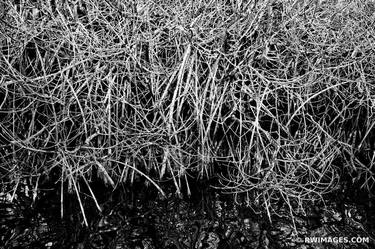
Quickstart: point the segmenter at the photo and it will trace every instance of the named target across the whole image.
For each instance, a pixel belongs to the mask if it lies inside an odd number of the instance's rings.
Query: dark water
[[[244,202],[235,203],[233,196],[223,194],[212,188],[208,182],[194,182],[190,185],[192,196],[187,196],[185,190],[183,196],[178,196],[172,183],[164,183],[165,196],[161,196],[156,189],[139,182],[127,187],[121,186],[114,190],[100,183],[91,184],[92,188],[101,211],[99,211],[88,189],[81,188],[80,197],[82,201],[88,225],[86,227],[76,194],[64,193],[63,215],[61,219],[61,197],[58,186],[49,185],[41,186],[42,191],[35,202],[20,193],[16,201],[11,204],[3,201],[1,211],[1,240],[6,248],[165,248],[189,249],[257,248],[316,248],[302,243],[301,239],[311,234],[330,233],[348,236],[360,235],[372,237],[375,229],[374,200],[370,200],[365,192],[356,191],[352,188],[327,196],[326,204],[318,203],[307,208],[306,217],[297,217],[296,225],[298,230],[302,231],[297,239],[292,237],[292,222],[288,218],[288,208],[284,205],[280,205],[278,213],[285,215],[273,216],[272,224],[268,221],[267,212],[248,207]],[[329,248],[367,248],[362,246],[340,247],[326,247]],[[368,233],[363,234],[363,227]],[[358,222],[353,224],[348,221]]]

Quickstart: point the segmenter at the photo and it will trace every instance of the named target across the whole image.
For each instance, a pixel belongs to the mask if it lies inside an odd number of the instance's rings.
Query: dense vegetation
[[[100,179],[115,188],[120,184],[141,181],[149,182],[163,194],[163,181],[173,181],[177,194],[190,194],[190,178],[211,179],[225,192],[244,193],[249,204],[261,207],[270,215],[276,203],[282,200],[292,207],[303,208],[305,204],[341,187],[349,180],[370,192],[374,185],[375,63],[375,4],[369,1],[260,1],[192,0],[168,1],[112,1],[90,0],[60,5],[54,3],[26,1],[19,5],[10,0],[2,2],[0,74],[0,168],[3,191],[15,194],[22,182],[27,181],[36,199],[41,181],[53,181],[61,185],[62,192],[73,191],[81,204],[80,189],[86,187],[95,202],[95,192],[90,189],[91,182]]]

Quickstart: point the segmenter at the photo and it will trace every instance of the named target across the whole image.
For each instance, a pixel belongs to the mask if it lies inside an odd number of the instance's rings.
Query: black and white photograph
[[[342,249],[375,249],[375,0],[0,0],[0,249]]]

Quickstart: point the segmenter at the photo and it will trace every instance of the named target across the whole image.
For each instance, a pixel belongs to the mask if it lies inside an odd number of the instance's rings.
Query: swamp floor
[[[101,193],[97,198],[101,213],[89,195],[80,195],[89,227],[85,226],[76,194],[64,195],[64,217],[60,219],[61,213],[60,194],[55,190],[44,190],[33,204],[31,197],[20,194],[10,202],[9,195],[1,194],[0,223],[0,248],[33,248],[74,248],[78,249],[93,248],[134,249],[225,249],[236,248],[271,249],[290,248],[294,249],[323,248],[375,248],[375,228],[374,199],[369,199],[358,193],[351,193],[353,198],[342,192],[331,195],[325,203],[320,202],[305,209],[305,213],[296,213],[294,220],[290,219],[290,213],[287,205],[280,204],[277,213],[270,222],[266,213],[253,210],[241,200],[235,201],[231,196],[222,194],[210,188],[198,186],[193,198],[180,198],[174,194],[173,187],[167,188],[167,196],[163,197],[153,190],[142,185],[130,189],[120,188],[115,191],[111,191],[102,186],[97,186],[96,193]],[[323,238],[320,243],[309,240]]]

